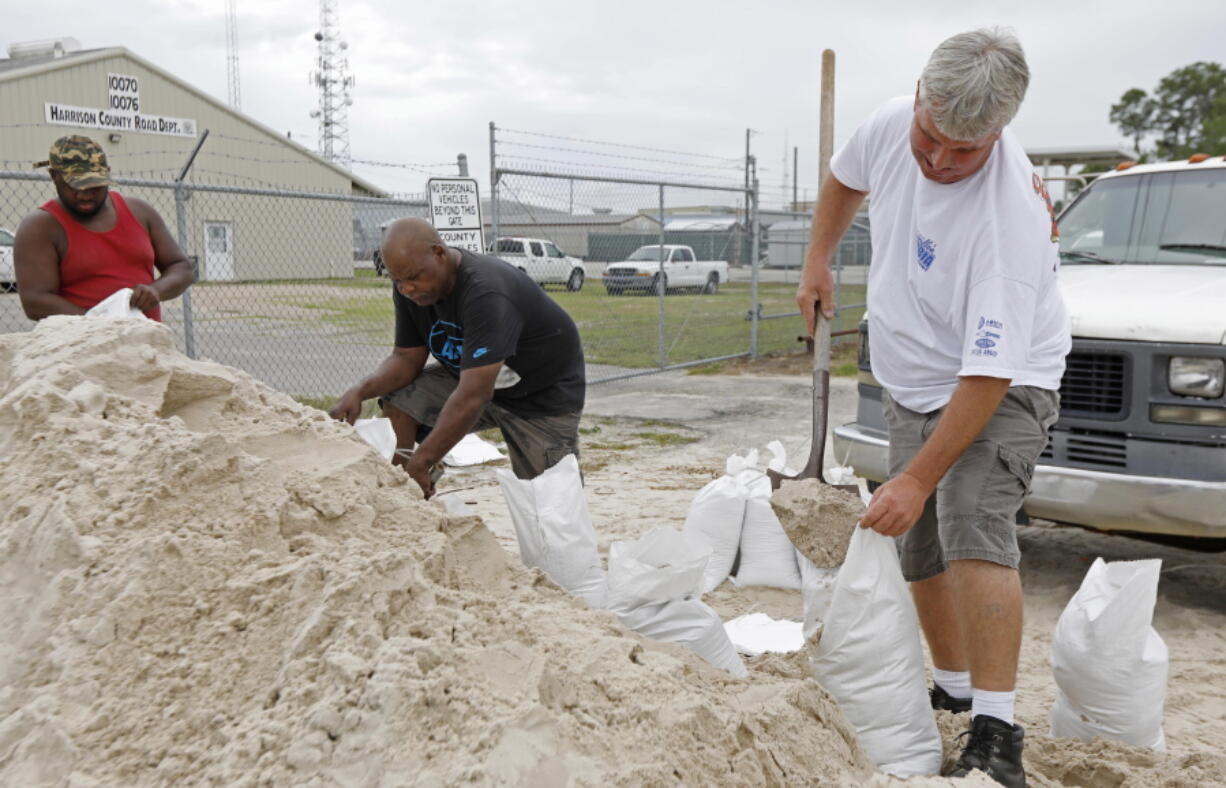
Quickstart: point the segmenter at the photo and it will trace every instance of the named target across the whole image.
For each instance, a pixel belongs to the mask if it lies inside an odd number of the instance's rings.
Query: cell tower
[[[339,0],[320,0],[320,29],[315,35],[317,46],[316,68],[311,75],[312,82],[318,88],[319,100],[318,107],[309,114],[318,121],[318,138],[319,152],[323,157],[347,167],[350,163],[348,109],[352,104],[351,91],[354,85],[354,78],[348,75],[347,42],[340,39],[337,8]]]
[[[237,34],[236,7],[236,0],[226,0],[225,6],[226,24],[226,43],[228,87],[228,102],[231,107],[237,110],[241,109],[241,94]]]

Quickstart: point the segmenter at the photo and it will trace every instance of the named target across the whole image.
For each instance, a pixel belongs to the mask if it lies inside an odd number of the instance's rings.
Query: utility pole
[[[461,177],[468,177],[469,173],[468,166],[468,160],[465,153],[460,153],[457,157],[457,163],[459,175]]]
[[[239,63],[237,35],[236,6],[236,0],[226,0],[225,6],[228,103],[235,110],[241,110],[241,93]]]
[[[798,146],[794,146],[793,151],[793,161],[792,172],[793,176],[792,191],[792,201],[791,210],[794,212],[798,211],[798,203],[797,199],[798,187]]]
[[[317,44],[316,68],[311,74],[312,83],[318,88],[318,107],[309,114],[318,121],[318,143],[320,155],[347,168],[351,161],[349,142],[348,109],[353,103],[351,91],[355,84],[354,78],[348,74],[347,42],[340,38],[338,15],[338,0],[319,0],[320,26],[314,37]]]

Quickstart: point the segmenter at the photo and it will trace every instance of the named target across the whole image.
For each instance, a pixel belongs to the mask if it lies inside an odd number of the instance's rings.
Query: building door
[[[203,279],[214,281],[235,279],[232,234],[232,225],[228,222],[204,222],[205,255]]]

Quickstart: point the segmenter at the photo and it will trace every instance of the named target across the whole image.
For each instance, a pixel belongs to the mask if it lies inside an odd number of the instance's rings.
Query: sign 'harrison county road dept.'
[[[427,184],[431,222],[446,245],[478,253],[484,253],[483,226],[480,209],[479,191],[476,180],[471,178],[430,178]]]
[[[107,78],[107,106],[101,108],[76,106],[53,102],[45,102],[45,117],[48,124],[104,129],[111,131],[185,137],[194,138],[197,134],[197,124],[194,119],[178,118],[142,113],[138,78],[130,75],[108,73]]]

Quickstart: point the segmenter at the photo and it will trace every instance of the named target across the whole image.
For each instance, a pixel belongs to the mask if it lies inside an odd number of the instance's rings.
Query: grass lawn
[[[634,294],[609,296],[597,281],[591,281],[578,294],[551,287],[548,294],[572,316],[579,328],[587,362],[635,368],[651,367],[660,364],[659,298]],[[717,294],[671,293],[665,298],[663,346],[669,365],[747,352],[750,344],[750,287],[748,283],[725,284]],[[365,278],[338,284],[345,288],[278,297],[282,301],[318,312],[319,320],[370,337],[372,341],[387,341],[394,318],[387,280]],[[791,350],[800,347],[797,337],[804,332],[799,316],[759,321],[759,353]],[[794,312],[795,284],[760,284],[759,289],[760,315],[768,316]],[[841,314],[832,329],[836,331],[855,328],[863,311],[857,308]],[[863,303],[864,286],[843,286],[843,303]]]

